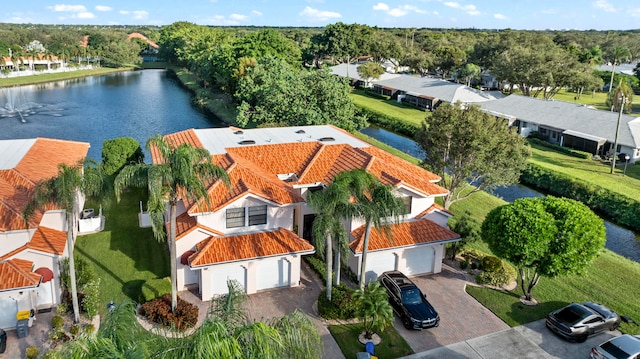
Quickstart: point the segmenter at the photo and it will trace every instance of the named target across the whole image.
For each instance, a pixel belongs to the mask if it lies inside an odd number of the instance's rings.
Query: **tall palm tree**
[[[628,59],[631,55],[630,51],[627,47],[623,46],[616,46],[611,50],[611,55],[613,60],[612,65],[612,72],[609,87],[609,93],[611,93],[613,80],[614,80],[615,68],[619,61]]]
[[[376,177],[362,169],[356,169],[339,173],[333,181],[343,183],[348,187],[353,200],[352,207],[350,211],[353,217],[359,217],[365,220],[365,230],[359,282],[360,289],[364,291],[368,249],[371,231],[374,227],[379,230],[385,230],[389,236],[388,218],[397,224],[406,212],[406,207],[403,201],[400,197],[394,195],[392,187],[382,184]]]
[[[307,197],[307,204],[316,212],[316,216],[313,222],[312,232],[316,249],[321,254],[325,252],[324,257],[326,264],[326,298],[331,302],[332,294],[332,275],[334,268],[332,249],[337,244],[337,253],[343,252],[346,254],[347,233],[341,221],[342,218],[347,218],[350,195],[344,183],[337,183],[334,181],[331,185],[318,192],[310,192]],[[340,258],[336,258],[336,266]]]
[[[152,147],[160,156],[160,163],[154,164],[147,164],[143,163],[128,165],[119,173],[114,182],[116,197],[118,201],[124,189],[129,186],[140,187],[147,187],[149,194],[148,209],[150,216],[153,233],[157,240],[166,240],[170,253],[172,309],[174,313],[177,305],[176,229],[177,205],[181,199],[191,202],[198,202],[203,199],[208,205],[208,185],[217,180],[221,180],[229,187],[229,178],[224,169],[212,163],[211,155],[205,148],[195,148],[187,144],[183,144],[177,147],[167,142],[163,136],[158,135],[149,139],[146,146],[150,151]],[[165,221],[164,216],[166,209],[165,202],[168,202],[170,223],[168,239],[164,230]]]
[[[79,206],[79,200],[82,195],[96,197],[104,193],[106,188],[100,168],[94,161],[87,161],[88,166],[83,173],[82,163],[72,167],[65,164],[59,164],[57,176],[38,183],[35,188],[33,198],[26,206],[22,214],[27,224],[37,209],[41,208],[48,204],[54,204],[65,210],[67,235],[67,246],[69,258],[69,271],[74,319],[75,323],[79,322],[79,308],[76,283],[74,256],[74,249],[76,233],[75,229],[77,222]]]

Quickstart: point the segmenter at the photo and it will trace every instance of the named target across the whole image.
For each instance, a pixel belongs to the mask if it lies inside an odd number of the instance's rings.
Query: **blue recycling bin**
[[[365,351],[371,355],[374,355],[374,346],[373,342],[370,341],[365,344]]]

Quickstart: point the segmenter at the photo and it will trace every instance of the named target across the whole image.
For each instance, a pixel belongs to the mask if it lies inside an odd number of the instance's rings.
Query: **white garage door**
[[[256,289],[260,290],[286,286],[290,286],[290,277],[291,267],[289,261],[283,258],[271,259],[261,261],[256,271],[257,275],[256,284]]]
[[[395,270],[396,268],[396,255],[391,252],[385,251],[381,252],[369,252],[367,255],[367,261],[365,275],[365,283],[369,283],[376,280],[379,275],[386,271]]]
[[[239,265],[235,265],[233,266],[225,266],[213,269],[212,286],[212,294],[228,294],[227,280],[236,280],[245,291],[246,293],[246,272],[245,268]]]
[[[433,272],[434,258],[434,249],[429,246],[425,247],[422,247],[410,249],[405,250],[404,254],[406,261],[406,265],[405,274],[410,275],[415,275]]]
[[[17,315],[17,303],[14,299],[5,297],[0,299],[0,329],[13,328],[16,326],[17,322],[16,313]]]
[[[40,283],[37,293],[37,305],[38,309],[47,308],[52,307],[54,303],[53,294],[52,290],[53,280],[51,280],[45,283]]]

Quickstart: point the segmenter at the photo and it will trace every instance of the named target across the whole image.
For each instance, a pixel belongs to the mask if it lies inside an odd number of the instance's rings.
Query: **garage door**
[[[412,249],[405,250],[404,254],[406,261],[406,265],[405,274],[410,275],[416,275],[425,273],[429,273],[433,272],[434,258],[434,249],[429,246],[425,247],[421,247]]]
[[[0,299],[0,328],[4,329],[9,328],[13,328],[16,326],[17,320],[16,316],[17,312],[17,303],[14,299],[5,297]]]
[[[233,266],[225,266],[213,269],[212,286],[212,294],[228,294],[227,280],[236,280],[245,291],[246,293],[246,272],[245,268],[239,265]]]
[[[379,275],[384,272],[396,269],[396,255],[391,252],[369,252],[367,256],[367,268],[365,272],[365,283],[369,283],[376,280]]]
[[[291,267],[289,261],[283,258],[271,259],[261,261],[256,271],[257,275],[256,284],[256,289],[260,290],[281,287],[290,285],[290,277]]]

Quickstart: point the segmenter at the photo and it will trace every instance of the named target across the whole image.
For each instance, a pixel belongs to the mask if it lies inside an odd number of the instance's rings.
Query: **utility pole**
[[[614,172],[616,162],[617,154],[616,156],[618,141],[619,130],[621,119],[621,117],[626,99],[623,93],[621,91],[621,102],[618,116],[614,142],[613,151],[612,165],[611,167],[610,174],[613,174]]]

